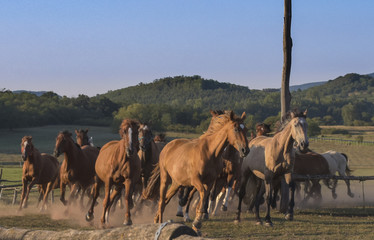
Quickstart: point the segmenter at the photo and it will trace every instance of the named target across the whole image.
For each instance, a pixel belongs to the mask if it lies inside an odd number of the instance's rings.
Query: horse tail
[[[143,190],[142,197],[144,199],[155,199],[158,197],[160,184],[160,167],[158,162],[152,172],[152,174],[148,181],[146,189]]]
[[[352,171],[349,167],[349,160],[348,156],[344,153],[340,153],[345,157],[346,161],[346,167],[345,171],[348,177],[349,176],[350,176],[353,170]]]

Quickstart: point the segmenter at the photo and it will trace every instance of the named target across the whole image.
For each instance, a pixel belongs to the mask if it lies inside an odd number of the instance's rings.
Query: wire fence
[[[374,145],[374,141],[364,141],[348,139],[335,138],[317,137],[309,137],[309,141],[310,140],[318,142],[322,142],[320,141],[327,142],[331,142],[339,144],[348,145],[359,145],[370,146]]]

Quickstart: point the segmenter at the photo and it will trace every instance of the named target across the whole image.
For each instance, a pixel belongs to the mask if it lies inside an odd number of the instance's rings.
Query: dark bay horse
[[[85,129],[75,129],[76,137],[76,143],[80,146],[82,147],[86,145],[91,145],[90,142],[89,138],[87,132],[88,134],[88,129],[84,130]]]
[[[94,188],[94,197],[90,208],[86,216],[86,221],[91,221],[93,218],[95,202],[99,195],[99,191],[102,184],[105,183],[105,195],[103,203],[103,207],[104,207],[101,220],[103,226],[108,220],[111,205],[113,204],[113,200],[120,194],[123,187],[125,187],[125,203],[126,211],[124,225],[131,225],[132,223],[130,211],[133,205],[132,198],[134,187],[140,180],[141,164],[137,153],[139,149],[138,131],[139,125],[139,121],[128,119],[124,119],[120,127],[121,140],[117,141],[112,141],[105,144],[101,149],[95,165],[96,174]],[[115,187],[111,195],[110,192],[113,186]]]
[[[244,112],[241,117],[236,116],[232,111],[226,112],[225,114],[217,115],[211,111],[213,117],[207,132],[196,139],[176,139],[168,143],[161,152],[157,171],[152,175],[144,197],[151,196],[153,191],[157,191],[155,185],[150,183],[156,183],[158,178],[160,182],[160,195],[158,211],[154,219],[155,224],[163,222],[163,213],[165,207],[181,186],[186,187],[192,186],[196,188],[199,193],[201,200],[196,210],[196,216],[192,226],[197,232],[201,227],[201,221],[204,210],[204,204],[216,178],[223,168],[223,165],[221,156],[224,150],[227,145],[232,145],[238,150],[241,157],[247,156],[249,149],[248,150],[247,130],[243,123],[246,116]]]
[[[36,184],[40,185],[40,187],[45,189],[43,193],[43,203],[41,209],[45,209],[48,195],[52,188],[52,186],[58,176],[59,164],[58,160],[54,157],[48,154],[44,153],[40,153],[33,145],[31,136],[24,136],[21,142],[21,146],[22,158],[24,162],[23,166],[22,181],[22,191],[20,205],[20,209],[27,206],[27,202],[30,190]]]
[[[64,159],[61,166],[60,171],[60,188],[61,194],[60,199],[64,205],[71,202],[75,197],[75,191],[78,187],[82,189],[82,192],[85,192],[87,188],[91,186],[94,182],[95,170],[95,163],[100,150],[95,147],[88,146],[88,145],[81,147],[73,141],[71,132],[64,131],[59,133],[57,137],[54,151],[54,155],[57,157],[64,153]],[[72,186],[71,192],[68,203],[65,199],[65,191],[67,185]],[[83,199],[83,193],[81,199],[81,206]]]
[[[262,181],[256,181],[257,178],[265,181],[266,201],[267,207],[265,219],[266,226],[272,226],[272,223],[270,215],[270,208],[273,192],[273,184],[277,179],[284,178],[287,184],[291,184],[292,176],[291,176],[294,167],[295,155],[294,144],[302,153],[307,150],[309,143],[307,135],[307,130],[306,113],[289,112],[279,128],[277,133],[272,137],[260,136],[253,139],[249,142],[250,151],[249,155],[244,158],[242,166],[242,179],[239,195],[239,201],[236,221],[240,221],[241,205],[246,189],[246,185],[249,179],[256,182],[256,192],[255,196],[257,199],[255,204],[256,218],[257,224],[262,224],[261,220],[259,216],[260,195],[259,192],[261,188]]]

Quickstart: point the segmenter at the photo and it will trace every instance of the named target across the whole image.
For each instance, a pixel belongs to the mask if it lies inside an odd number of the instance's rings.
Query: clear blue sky
[[[251,89],[280,88],[283,60],[282,42],[283,26],[283,0],[208,0],[128,1],[58,0],[8,1],[3,0],[0,4],[0,89],[19,90],[46,90],[70,97],[84,94],[91,96],[126,87],[136,85],[140,82],[147,83],[163,77],[182,75],[199,75],[205,78],[247,86]],[[295,85],[304,83],[329,80],[351,72],[365,74],[374,72],[374,0],[294,0],[292,22],[293,56],[290,85]]]

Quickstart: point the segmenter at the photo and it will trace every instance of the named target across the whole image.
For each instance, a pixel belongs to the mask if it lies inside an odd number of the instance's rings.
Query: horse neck
[[[41,159],[41,155],[39,151],[34,146],[32,155],[27,157],[26,162],[27,160],[30,164],[34,164],[39,165],[40,159]]]
[[[69,144],[68,148],[69,149],[64,152],[64,157],[70,167],[75,166],[78,164],[82,163],[84,161],[84,157],[82,156],[82,152],[81,148],[72,141],[69,141],[68,144]]]
[[[279,149],[279,153],[283,153],[283,155],[290,153],[292,151],[293,147],[294,140],[291,133],[292,127],[291,123],[290,125],[289,123],[282,131],[276,134],[273,138],[273,143],[276,143]]]
[[[208,146],[208,155],[217,158],[221,157],[224,150],[228,144],[228,140],[227,127],[225,126],[219,130],[215,133],[202,135],[199,140],[205,140]]]

